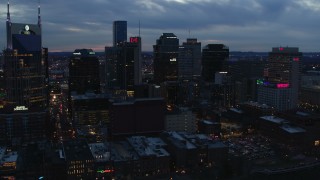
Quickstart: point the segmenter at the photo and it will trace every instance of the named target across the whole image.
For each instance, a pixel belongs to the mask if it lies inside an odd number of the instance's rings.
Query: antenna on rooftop
[[[40,9],[40,0],[38,0],[38,26],[41,26],[41,22]]]
[[[140,19],[139,22],[139,35],[138,35],[140,38]]]

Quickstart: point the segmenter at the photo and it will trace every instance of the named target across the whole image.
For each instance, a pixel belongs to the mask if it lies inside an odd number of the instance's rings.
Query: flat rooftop
[[[94,159],[89,147],[86,141],[81,139],[76,139],[74,140],[69,140],[63,141],[63,145],[64,155],[65,159],[69,161],[80,160],[92,160]]]
[[[185,138],[176,132],[168,132],[168,134],[172,142],[175,146],[178,146],[182,148],[189,149],[189,150],[192,149],[196,149],[196,146],[190,142]]]
[[[4,164],[2,163],[11,162],[16,162],[18,158],[18,153],[14,151],[15,152],[12,152],[6,153],[6,148],[4,147],[0,147],[0,165]]]
[[[287,132],[291,134],[299,133],[303,133],[307,131],[306,130],[302,128],[296,126],[292,126],[287,124],[283,125],[280,127],[280,128]]]
[[[107,147],[104,143],[90,143],[89,146],[92,154],[96,162],[105,162],[110,160],[111,159],[110,152]]]
[[[271,107],[265,104],[261,104],[257,102],[251,101],[246,102],[242,103],[248,105],[255,107],[264,109],[268,109],[271,108]]]
[[[169,153],[165,150],[162,148],[165,144],[166,145],[160,138],[148,138],[144,136],[133,136],[126,139],[138,154],[140,157],[149,156],[154,156],[158,157],[169,156]]]
[[[233,108],[230,108],[230,112],[231,111],[241,114],[243,113],[243,111],[239,109],[235,108],[231,107]]]
[[[274,123],[279,124],[283,123],[287,123],[288,121],[284,119],[274,116],[264,116],[260,117],[260,119]]]

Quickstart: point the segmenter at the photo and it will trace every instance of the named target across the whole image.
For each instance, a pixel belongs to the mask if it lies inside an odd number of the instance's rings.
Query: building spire
[[[11,26],[10,11],[10,5],[9,0],[8,0],[7,7],[7,20],[6,25],[7,41],[7,47],[8,49],[12,49],[12,37]]]
[[[41,27],[41,22],[40,9],[40,0],[38,2],[38,26]]]
[[[7,5],[7,21],[10,22],[11,21],[10,18],[10,10],[9,12],[10,5],[9,0],[8,0]]]
[[[140,38],[140,18],[139,21],[139,35],[138,35]]]

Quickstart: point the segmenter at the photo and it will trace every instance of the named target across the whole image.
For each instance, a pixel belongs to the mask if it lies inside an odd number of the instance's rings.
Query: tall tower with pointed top
[[[6,22],[7,36],[7,47],[8,49],[12,49],[12,43],[11,30],[11,26],[10,11],[10,4],[8,0],[7,7],[7,18]]]
[[[7,48],[3,51],[4,61],[5,93],[5,100],[6,104],[4,108],[0,109],[0,122],[6,122],[5,131],[8,135],[7,140],[11,140],[15,138],[33,139],[43,137],[45,132],[45,123],[47,115],[48,99],[47,83],[48,78],[47,67],[47,48],[42,48],[41,38],[42,40],[41,28],[40,5],[38,8],[38,24],[20,23],[13,23],[10,17],[10,5],[8,1],[7,20],[6,24],[7,36]],[[29,118],[32,114],[37,114],[37,118]],[[7,118],[13,116],[16,118]],[[14,124],[14,126],[9,126],[10,124]],[[3,114],[7,116],[1,116]]]
[[[4,53],[4,67],[6,79],[7,97],[8,102],[14,104],[22,106],[47,108],[46,82],[47,80],[46,74],[47,68],[47,59],[45,59],[43,55],[41,28],[40,5],[38,8],[38,24],[20,23],[12,23],[10,17],[9,4],[8,2],[7,33],[7,48]]]

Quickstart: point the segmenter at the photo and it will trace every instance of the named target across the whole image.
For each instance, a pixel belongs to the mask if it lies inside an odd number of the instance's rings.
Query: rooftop
[[[287,124],[283,125],[280,127],[280,128],[287,132],[291,134],[298,133],[302,133],[306,132],[306,130],[302,128],[296,126],[292,126]]]
[[[128,142],[124,141],[116,141],[109,144],[111,148],[111,158],[112,160],[117,162],[122,161],[133,160],[137,160],[138,158],[138,156]]]
[[[278,124],[287,123],[288,121],[284,119],[278,117],[272,116],[263,116],[259,118],[262,118],[260,119],[271,122]]]
[[[239,109],[235,108],[231,107],[233,108],[230,108],[230,112],[231,111],[241,114],[243,113],[243,111]]]
[[[196,146],[190,142],[185,138],[176,132],[168,132],[168,134],[172,143],[176,146],[180,147],[181,148],[190,149],[188,150],[192,149],[196,149]]]
[[[89,146],[92,154],[95,159],[95,161],[100,162],[102,162],[109,161],[111,158],[110,152],[107,147],[104,143],[90,143]]]
[[[6,153],[6,148],[2,147],[0,147],[0,167],[3,163],[10,162],[16,162],[18,158],[18,153],[16,152],[12,152]]]
[[[63,141],[63,147],[65,159],[68,161],[79,160],[92,160],[93,158],[93,156],[87,143],[84,139],[77,139],[73,140],[69,140]]]
[[[169,156],[169,153],[165,150],[162,147],[166,145],[160,138],[147,138],[143,136],[134,136],[127,138],[127,139],[130,144],[138,154],[140,157],[147,156],[154,156],[158,157]]]
[[[80,95],[76,94],[71,96],[72,100],[79,100],[94,99],[99,99],[106,98],[104,99],[110,98],[110,95],[108,94],[101,94],[89,93],[85,93],[87,94],[82,94]]]
[[[257,102],[251,101],[247,101],[249,102],[242,103],[244,104],[256,107],[265,109],[270,108],[271,108],[271,107],[265,104],[261,104]]]

